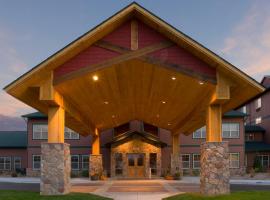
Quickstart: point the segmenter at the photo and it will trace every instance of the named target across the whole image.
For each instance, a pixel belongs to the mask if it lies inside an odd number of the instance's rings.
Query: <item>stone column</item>
[[[65,143],[42,143],[41,148],[41,172],[40,195],[59,195],[66,194],[70,192],[70,174],[71,170],[70,151],[70,145]]]
[[[173,176],[176,173],[180,173],[182,176],[182,165],[181,165],[182,163],[180,159],[180,151],[179,138],[179,134],[173,134],[172,137],[172,146],[171,163],[171,172]]]
[[[229,194],[230,190],[229,177],[230,179],[229,165],[228,142],[205,142],[201,144],[201,167],[200,190],[201,194],[208,196],[218,195],[223,194]]]

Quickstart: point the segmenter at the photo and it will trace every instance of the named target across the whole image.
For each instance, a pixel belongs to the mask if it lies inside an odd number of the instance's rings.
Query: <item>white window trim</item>
[[[18,158],[20,159],[20,168],[22,168],[22,157],[18,156],[14,156],[13,159],[13,166],[14,170],[16,170],[15,165],[15,159]]]
[[[0,158],[4,158],[4,169],[1,170],[5,171],[10,171],[11,169],[12,164],[11,157],[12,156],[0,156]],[[6,168],[6,159],[9,158],[10,162],[10,167],[8,168]]]
[[[231,126],[229,126],[230,128],[229,133],[229,137],[224,137],[223,134],[223,128],[222,131],[222,138],[231,139],[237,139],[238,138],[239,140],[240,136],[240,123],[234,122],[226,122],[222,123],[222,125],[229,124],[229,125],[236,124],[238,125],[238,136],[236,137],[232,137],[231,131],[232,133]]]
[[[192,138],[195,139],[204,139],[207,138],[202,136],[203,134],[203,130],[202,132],[203,128],[207,129],[206,128],[204,125],[204,127],[203,127],[202,127],[194,132],[193,131]],[[195,137],[195,132],[198,132],[196,131],[200,131],[200,137]],[[205,129],[205,135],[206,137],[206,131]]]
[[[33,123],[32,126],[32,140],[47,140],[48,138],[48,130],[47,133],[47,138],[34,138],[34,126],[37,125],[46,125],[47,127],[47,131],[48,129],[48,124],[46,123]]]
[[[35,163],[34,158],[35,157],[37,156],[38,157],[39,155],[40,159],[40,167],[41,165],[41,155],[37,154],[33,154],[32,157],[32,170],[37,171],[41,170],[39,169],[41,168],[35,168],[34,161]]]
[[[231,169],[239,169],[240,167],[240,153],[238,152],[233,152],[229,153],[229,162],[230,160],[229,167]],[[236,167],[231,167],[231,154],[237,154],[238,156],[238,166]]]
[[[255,124],[261,124],[262,122],[262,118],[260,117],[256,117],[255,122]]]
[[[261,154],[263,155],[257,155],[260,157],[266,156],[268,159],[268,169],[269,167],[269,161],[270,163],[269,159],[269,155]],[[261,159],[261,166],[263,166],[263,159]]]
[[[69,137],[65,137],[63,138],[66,140],[80,140],[80,135],[76,132],[71,129],[70,129],[67,127],[65,127],[64,134],[64,136],[66,136],[66,133],[70,134],[69,135]],[[77,136],[76,138],[72,138],[72,134],[74,133],[78,135]]]
[[[242,107],[242,112],[246,114],[247,112],[247,107],[245,106]]]
[[[71,155],[71,157],[77,157],[78,159],[78,168],[74,169],[73,167],[72,169],[72,158],[71,161],[71,169],[72,171],[76,171],[80,170],[80,158],[79,160],[80,156],[78,155]]]
[[[182,169],[190,169],[190,156],[191,158],[190,154],[181,154],[181,157]],[[183,156],[188,156],[189,157],[189,161],[188,164],[189,164],[188,168],[184,168],[183,165],[182,155]],[[187,162],[186,160],[185,162]]]
[[[197,153],[198,154],[192,154],[192,168],[195,169],[200,169],[200,167],[194,167],[194,156],[196,155],[200,155],[201,157],[201,155]],[[197,160],[196,162],[198,162]],[[200,162],[200,161],[199,160],[199,162]]]
[[[90,163],[89,160],[89,155],[82,155],[81,158],[81,166],[82,170],[90,170],[89,169],[89,167],[88,168],[88,169],[84,168],[84,165],[85,163],[83,158],[86,157],[88,157],[88,165],[88,167]]]
[[[262,107],[262,103],[261,98],[258,98],[256,101],[256,109],[260,109]]]

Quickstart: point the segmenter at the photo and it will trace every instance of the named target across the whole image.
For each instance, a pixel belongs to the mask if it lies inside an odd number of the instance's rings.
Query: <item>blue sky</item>
[[[48,0],[44,1],[38,0],[0,0],[0,87],[2,88],[20,75],[27,71],[46,58],[82,34],[112,15],[132,1],[122,0]],[[224,1],[210,0],[172,0],[168,1],[154,0],[136,1],[140,4],[183,32],[223,57],[244,71],[257,80],[260,81],[264,74],[270,74],[270,1],[266,0],[228,0]],[[1,91],[0,92],[0,114],[16,116],[33,110]]]

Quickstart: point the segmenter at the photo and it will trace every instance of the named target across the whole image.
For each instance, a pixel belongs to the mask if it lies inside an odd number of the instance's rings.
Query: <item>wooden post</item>
[[[92,148],[92,155],[99,155],[100,153],[100,136],[99,132],[97,128],[95,128],[95,134],[93,135]]]
[[[206,140],[208,142],[221,142],[222,140],[222,110],[221,105],[217,105],[219,104],[215,105],[209,105],[207,112],[206,127],[206,133],[207,131]]]
[[[63,108],[58,106],[54,107],[49,107],[48,112],[48,143],[64,143],[64,136],[65,118],[65,112]]]

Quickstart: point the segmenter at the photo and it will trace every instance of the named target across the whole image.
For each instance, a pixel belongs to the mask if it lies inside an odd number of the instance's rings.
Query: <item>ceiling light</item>
[[[163,104],[167,103],[165,102],[167,101],[162,101]]]
[[[108,105],[110,103],[108,101],[104,101],[104,104]]]
[[[203,81],[199,81],[199,84],[202,85],[205,83]]]
[[[112,118],[115,118],[115,115],[112,115]]]
[[[171,77],[172,80],[176,80],[176,77],[172,76],[174,77]]]
[[[155,116],[158,118],[161,116],[158,114]]]
[[[94,81],[98,81],[99,77],[97,75],[93,75],[93,77],[92,77]]]
[[[172,124],[170,123],[166,124],[169,126]]]

